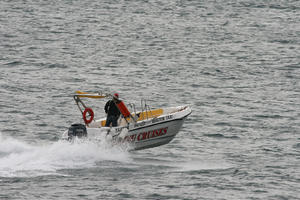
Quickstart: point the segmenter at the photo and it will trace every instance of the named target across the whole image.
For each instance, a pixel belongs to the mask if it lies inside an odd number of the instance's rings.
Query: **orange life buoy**
[[[94,117],[94,113],[92,109],[88,107],[86,108],[85,109],[83,113],[83,119],[85,123],[86,124],[87,124],[91,123]],[[89,113],[90,118],[88,120],[87,117],[87,113]]]

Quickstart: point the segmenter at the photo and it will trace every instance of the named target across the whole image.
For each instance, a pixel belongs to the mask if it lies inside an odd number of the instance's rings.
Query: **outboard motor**
[[[71,137],[73,137],[77,136],[78,138],[87,137],[87,130],[85,125],[81,124],[72,124],[70,128],[69,126],[68,133],[68,138],[69,140],[73,138]]]

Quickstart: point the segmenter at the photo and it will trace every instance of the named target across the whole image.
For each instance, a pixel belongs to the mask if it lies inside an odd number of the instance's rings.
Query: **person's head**
[[[119,94],[117,93],[116,92],[113,96],[114,101],[115,100],[118,100],[119,98]]]

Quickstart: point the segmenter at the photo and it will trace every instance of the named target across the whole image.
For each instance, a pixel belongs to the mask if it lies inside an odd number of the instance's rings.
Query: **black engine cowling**
[[[73,137],[77,136],[78,138],[87,137],[87,130],[85,125],[81,124],[73,124],[69,127],[68,132],[68,139],[72,139]]]

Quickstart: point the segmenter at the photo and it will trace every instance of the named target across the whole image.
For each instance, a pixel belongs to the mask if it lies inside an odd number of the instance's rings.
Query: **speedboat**
[[[118,126],[114,127],[105,127],[106,118],[98,119],[94,119],[94,112],[92,108],[86,106],[82,99],[86,98],[99,99],[112,98],[112,94],[95,93],[91,93],[76,91],[74,99],[82,115],[84,124],[74,124],[63,134],[62,138],[71,141],[75,138],[80,138],[93,136],[96,139],[97,134],[101,134],[112,139],[114,144],[126,144],[130,150],[138,150],[156,147],[162,145],[169,143],[176,136],[183,124],[186,118],[190,115],[192,111],[190,107],[186,105],[182,106],[152,109],[147,104],[145,100],[141,101],[141,111],[136,111],[134,104],[130,104],[132,111],[130,112],[124,102],[125,101],[120,100],[117,106],[121,114],[118,120]]]

